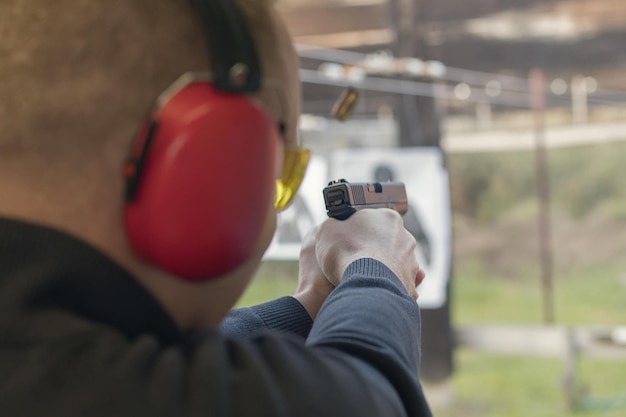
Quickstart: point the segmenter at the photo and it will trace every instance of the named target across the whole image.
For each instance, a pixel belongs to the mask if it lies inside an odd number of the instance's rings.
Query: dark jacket
[[[221,331],[213,329],[191,334],[181,332],[161,307],[130,275],[96,250],[82,242],[51,229],[0,219],[0,417],[192,416],[430,416],[417,376],[418,363],[419,313],[416,303],[407,295],[400,282],[382,263],[369,259],[358,260],[349,267],[341,285],[329,296],[314,325],[298,301],[289,296],[257,307],[237,310],[225,321]]]

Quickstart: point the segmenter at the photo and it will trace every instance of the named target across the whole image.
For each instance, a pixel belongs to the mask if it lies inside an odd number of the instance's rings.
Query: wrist
[[[301,304],[309,314],[312,319],[315,320],[323,303],[334,288],[328,281],[327,285],[315,286],[298,287],[293,297],[301,303]]]

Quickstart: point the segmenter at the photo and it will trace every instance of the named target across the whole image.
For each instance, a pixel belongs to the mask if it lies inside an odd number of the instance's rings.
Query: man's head
[[[79,236],[101,249],[128,268],[157,296],[183,325],[215,323],[240,294],[270,241],[275,227],[275,211],[267,207],[258,207],[267,213],[250,259],[220,281],[197,285],[182,283],[137,258],[126,240],[122,221],[123,189],[122,165],[134,136],[159,94],[184,72],[210,72],[210,57],[203,20],[196,12],[191,0],[122,0],[103,2],[84,0],[59,0],[53,3],[43,0],[14,0],[0,5],[0,78],[8,81],[0,84],[0,189],[0,214],[49,224]],[[277,161],[282,161],[283,145],[295,146],[299,100],[296,57],[287,34],[269,1],[239,0],[259,54],[263,78],[274,80],[255,95],[271,119],[286,126],[284,141],[278,145]],[[220,301],[204,309],[191,307],[210,304],[212,295],[218,293]],[[178,308],[183,300],[186,305],[183,311]],[[278,173],[281,168],[278,163],[273,172]]]

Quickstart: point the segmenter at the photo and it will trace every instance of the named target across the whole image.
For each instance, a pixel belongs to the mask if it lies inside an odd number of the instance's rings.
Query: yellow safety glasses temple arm
[[[294,148],[285,150],[285,159],[281,178],[276,181],[276,191],[274,204],[277,210],[284,210],[290,203],[300,187],[305,175],[310,158],[310,150],[303,148]]]

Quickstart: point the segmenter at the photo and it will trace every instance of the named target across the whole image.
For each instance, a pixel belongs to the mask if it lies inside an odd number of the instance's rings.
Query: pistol
[[[331,181],[323,190],[323,194],[328,217],[344,220],[348,218],[358,210],[366,208],[389,208],[395,210],[403,215],[408,211],[408,204],[405,185],[401,182],[351,183],[343,179],[339,180]]]

